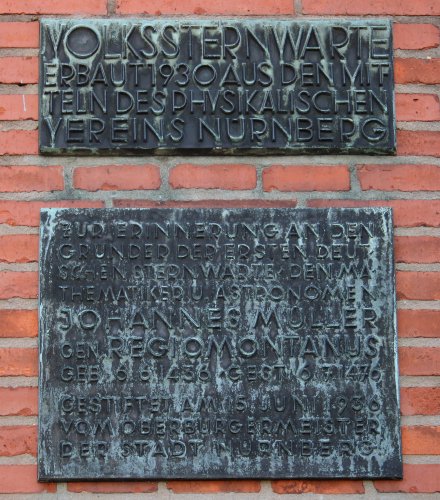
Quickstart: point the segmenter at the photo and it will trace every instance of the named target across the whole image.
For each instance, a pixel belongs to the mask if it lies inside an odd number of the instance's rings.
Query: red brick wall
[[[440,0],[84,0],[0,0],[0,493],[52,493],[151,492],[151,496],[166,497],[168,493],[218,493],[217,499],[227,492],[253,493],[252,498],[269,498],[283,493],[354,494],[369,496],[376,492],[431,493],[440,492],[440,105]],[[189,481],[110,483],[40,484],[36,481],[37,401],[37,279],[39,207],[55,206],[98,207],[146,207],[155,206],[362,206],[375,205],[392,206],[395,210],[397,282],[404,466],[404,479],[400,481]],[[219,157],[47,158],[38,156],[37,118],[37,60],[39,15],[111,16],[140,15],[261,15],[303,17],[377,15],[394,20],[398,150],[396,157],[341,156],[275,157]]]

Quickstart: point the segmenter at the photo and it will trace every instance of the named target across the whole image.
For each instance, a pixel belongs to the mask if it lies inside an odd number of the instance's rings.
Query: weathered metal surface
[[[401,469],[391,210],[373,207],[369,209],[266,209],[220,210],[148,209],[48,209],[42,211],[40,261],[40,348],[39,479],[43,480],[121,478],[360,477],[400,477]]]
[[[395,149],[395,126],[391,24],[388,20],[364,19],[360,21],[335,19],[317,21],[268,19],[173,19],[46,19],[41,22],[40,93],[40,152],[45,153],[154,153],[186,152],[250,154],[321,152],[356,153],[393,153]]]

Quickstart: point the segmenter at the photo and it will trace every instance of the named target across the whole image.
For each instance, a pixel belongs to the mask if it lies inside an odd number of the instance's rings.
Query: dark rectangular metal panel
[[[391,21],[375,19],[350,20],[336,19],[320,20],[242,19],[43,19],[41,24],[40,75],[40,152],[53,154],[132,153],[207,153],[238,154],[347,153],[387,154],[395,153],[395,126]]]
[[[400,432],[391,209],[381,208],[356,209],[44,209],[41,214],[40,273],[39,470],[39,480],[175,478],[353,478],[400,477],[402,473]]]

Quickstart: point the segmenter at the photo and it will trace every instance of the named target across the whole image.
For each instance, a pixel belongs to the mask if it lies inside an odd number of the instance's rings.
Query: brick
[[[418,376],[435,376],[440,375],[440,348],[428,347],[399,347],[399,369],[401,375]]]
[[[406,455],[436,455],[440,454],[440,427],[432,426],[408,426],[402,428],[402,453]]]
[[[34,348],[0,348],[0,376],[27,376],[29,377],[38,375],[38,349]]]
[[[114,199],[113,202],[114,207],[137,208],[196,208],[200,207],[213,208],[294,208],[296,205],[296,200],[258,200],[254,199],[232,200],[171,200],[166,201],[122,199]],[[0,215],[1,213],[1,200],[0,202]]]
[[[37,298],[38,290],[38,273],[31,271],[0,271],[0,299],[21,298]]]
[[[107,14],[107,0],[89,0],[86,2],[79,2],[76,0],[65,0],[61,1],[55,0],[0,0],[0,13],[3,14],[93,14]]]
[[[440,190],[440,166],[432,165],[413,165],[409,164],[393,165],[382,165],[365,165],[358,167],[358,176],[362,190],[400,191],[409,192],[420,190],[423,191],[435,191]]]
[[[402,415],[440,415],[440,387],[401,387],[400,392],[401,411]]]
[[[362,480],[280,480],[272,481],[272,490],[278,494],[300,494],[304,493],[319,494],[362,494],[365,492],[363,482]]]
[[[440,272],[428,272],[406,271],[397,271],[396,276],[396,282],[397,298],[401,300],[440,300]]]
[[[316,199],[314,200],[308,200],[307,204],[311,207],[320,207],[324,208],[331,207],[361,207],[380,206],[393,208],[393,217],[395,226],[412,227],[422,226],[435,227],[440,227],[440,200],[344,200]]]
[[[38,314],[37,310],[27,310],[5,309],[0,309],[0,338],[11,338],[34,337],[38,336]]]
[[[29,454],[35,456],[37,455],[37,426],[0,426],[0,456],[15,456],[25,454]]]
[[[37,465],[0,465],[0,490],[2,494],[23,493],[41,493],[46,492],[55,494],[57,487],[55,483],[39,483],[37,480]]]
[[[397,154],[404,156],[410,155],[419,156],[429,156],[440,157],[440,132],[436,131],[419,131],[401,130],[397,132]]]
[[[19,95],[12,94],[10,95],[4,94],[0,96],[0,120],[38,120],[38,96],[34,94],[17,94]]]
[[[303,14],[318,14],[341,15],[418,15],[440,15],[440,7],[436,1],[428,0],[414,0],[410,1],[396,0],[389,0],[385,1],[375,0],[302,0],[302,10]]]
[[[38,387],[0,387],[0,416],[23,416],[38,415]]]
[[[30,226],[35,227],[39,226],[40,220],[40,208],[98,208],[103,207],[103,202],[96,200],[66,200],[62,201],[58,200],[38,201],[22,201],[0,200],[0,223],[4,223],[13,226]]]
[[[350,176],[348,166],[344,165],[320,166],[288,166],[274,165],[263,170],[263,187],[264,191],[283,191],[287,192],[292,191],[346,191],[350,189]]]
[[[184,3],[179,0],[151,0],[148,2],[141,0],[117,0],[116,7],[116,12],[122,14],[178,15],[188,15],[192,14],[203,15],[268,15],[294,14],[294,4],[293,0],[278,0],[275,2],[268,2],[265,0],[211,0],[209,3],[202,0],[186,0]]]
[[[64,189],[63,168],[59,166],[0,166],[0,192],[21,192],[44,191],[56,191]]]
[[[435,263],[440,262],[440,237],[424,236],[397,236],[394,240],[395,257],[396,262],[411,263]]]
[[[171,490],[175,493],[194,493],[201,494],[224,493],[256,493],[260,492],[261,486],[260,481],[254,480],[205,480],[201,481],[168,481],[166,484],[167,488]]]
[[[396,94],[396,117],[397,121],[422,121],[427,122],[440,120],[440,102],[438,96],[431,94]]]
[[[398,331],[400,337],[422,337],[433,338],[440,337],[440,311],[432,310],[420,310],[400,309],[398,312]]]
[[[36,21],[33,22],[29,21],[27,22],[2,22],[0,25],[0,48],[39,48],[39,23]]]
[[[38,262],[38,235],[35,234],[31,235],[24,235],[20,234],[18,235],[6,235],[0,236],[0,262],[20,263]]]
[[[0,387],[0,416],[34,416],[38,414],[38,387]]]
[[[17,57],[14,56],[10,57],[0,57],[0,83],[9,84],[33,84],[38,83],[38,58],[33,56]],[[1,10],[1,3],[0,8]]]
[[[192,189],[190,188],[200,189],[248,190],[255,189],[257,181],[257,176],[255,167],[251,165],[240,164],[232,165],[226,165],[218,164],[204,166],[189,164],[179,164],[170,171],[169,180],[170,186],[174,189]]]
[[[122,493],[150,493],[155,492],[159,489],[157,483],[145,481],[117,482],[97,482],[81,482],[67,483],[67,490],[76,493],[100,493],[104,494],[115,493],[121,494]]]
[[[403,480],[382,480],[374,481],[374,485],[377,491],[385,493],[389,492],[416,493],[435,493],[440,491],[440,464],[403,464]]]
[[[425,84],[436,84],[440,83],[440,58],[421,59],[415,58],[395,58],[394,65],[395,83],[400,84],[418,83]]]
[[[440,45],[440,31],[438,27],[432,24],[412,23],[394,23],[393,28],[393,43],[395,49],[412,50],[421,50],[430,48],[434,48]]]
[[[107,190],[155,190],[160,188],[161,183],[159,167],[152,165],[110,165],[108,166],[86,167],[77,167],[74,172],[73,183],[75,188],[90,191]]]
[[[9,130],[9,131],[0,131],[0,155],[25,155],[27,154],[34,155],[38,154],[38,130]]]

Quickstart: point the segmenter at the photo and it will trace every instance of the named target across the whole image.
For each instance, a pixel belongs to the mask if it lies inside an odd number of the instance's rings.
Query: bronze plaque
[[[43,209],[41,216],[40,279],[40,389],[38,470],[40,480],[178,478],[359,478],[400,477],[402,473],[397,378],[397,358],[391,209],[383,208],[354,209]]]
[[[40,152],[52,154],[105,153],[211,153],[234,154],[350,153],[389,154],[395,152],[395,121],[393,87],[392,33],[390,21],[373,19],[352,20],[208,19],[44,19],[41,23],[40,92]]]

